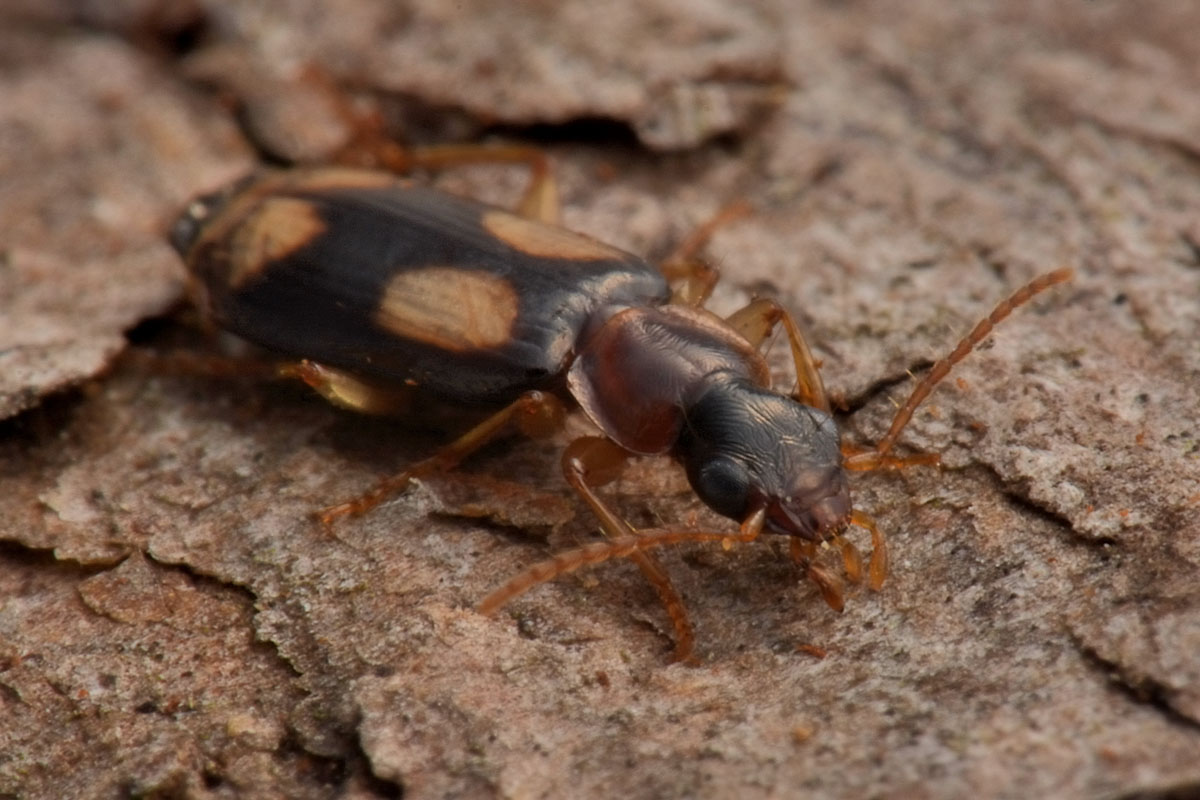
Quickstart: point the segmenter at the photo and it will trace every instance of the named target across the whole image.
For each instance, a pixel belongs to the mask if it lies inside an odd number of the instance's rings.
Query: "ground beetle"
[[[661,270],[633,255],[557,226],[553,184],[541,158],[516,148],[490,153],[463,148],[428,152],[413,161],[428,166],[483,160],[530,161],[536,176],[516,214],[466,200],[377,171],[331,168],[285,171],[252,176],[223,191],[196,199],[173,226],[171,240],[186,262],[196,303],[220,327],[293,359],[283,369],[343,408],[375,412],[402,410],[414,395],[446,402],[500,409],[437,453],[387,480],[362,497],[321,511],[323,521],[368,510],[421,475],[451,467],[512,424],[532,434],[558,426],[566,399],[576,403],[602,433],[573,441],[562,455],[565,478],[594,511],[608,539],[560,554],[513,578],[481,602],[488,614],[543,580],[615,557],[630,557],[658,590],[676,630],[675,659],[689,659],[694,639],[685,606],[653,549],[688,541],[750,542],[764,531],[789,536],[792,554],[834,608],[842,607],[841,580],[814,560],[817,545],[831,542],[841,548],[848,577],[859,580],[862,562],[843,534],[851,524],[868,529],[873,543],[868,583],[878,589],[887,575],[885,540],[871,519],[852,507],[847,471],[936,463],[937,455],[891,456],[897,437],[931,389],[1013,309],[1072,274],[1064,268],[1037,278],[1003,302],[923,377],[876,448],[856,451],[841,444],[816,363],[795,321],[775,302],[759,298],[725,320],[702,308],[717,276],[694,255],[718,219],[677,251]],[[629,455],[669,455],[682,464],[695,493],[715,511],[740,523],[739,531],[717,532],[686,528],[634,530],[594,489],[616,478]],[[759,346],[781,322],[788,336],[798,379],[794,394],[775,392]]]

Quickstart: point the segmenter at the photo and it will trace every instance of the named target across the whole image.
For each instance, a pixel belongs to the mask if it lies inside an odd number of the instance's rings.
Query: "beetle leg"
[[[321,509],[317,514],[322,523],[329,525],[338,517],[365,513],[394,495],[405,490],[413,479],[451,469],[502,432],[513,422],[523,434],[534,436],[546,435],[561,426],[565,410],[557,397],[541,391],[530,391],[522,395],[507,407],[492,415],[430,457],[411,465],[401,472],[382,481],[368,492],[347,502]]]
[[[368,124],[361,126],[368,133],[346,146],[338,160],[362,165],[364,152],[369,153],[369,165],[383,168],[398,174],[406,174],[416,169],[436,171],[454,167],[476,164],[525,164],[530,170],[530,182],[516,208],[517,214],[549,224],[558,224],[560,217],[559,193],[548,156],[537,148],[520,145],[437,145],[407,148],[375,130]]]
[[[398,414],[407,410],[410,404],[412,392],[407,386],[386,386],[364,380],[350,373],[306,359],[278,367],[278,376],[288,378],[296,378],[301,380],[328,401],[336,406],[361,413],[376,414]]]
[[[777,302],[768,298],[758,298],[729,316],[726,322],[752,345],[759,346],[771,333],[777,324],[782,323],[791,348],[797,379],[796,399],[806,405],[830,412],[830,403],[818,367],[818,363],[793,317]]]
[[[221,379],[253,379],[263,381],[298,378],[303,381],[334,405],[361,413],[378,414],[398,414],[407,410],[411,393],[407,387],[393,387],[371,383],[349,373],[308,360],[284,362],[252,357],[237,357],[182,350],[160,353],[131,349],[124,355],[141,369],[153,370],[162,374],[187,375]]]
[[[721,209],[711,218],[695,230],[674,249],[660,264],[660,269],[669,282],[677,284],[673,292],[671,303],[696,307],[702,306],[711,294],[719,278],[719,270],[703,260],[698,254],[719,228],[748,214],[751,208],[746,201],[737,201]]]
[[[622,472],[629,453],[608,439],[590,436],[576,439],[565,450],[562,459],[563,472],[568,482],[586,501],[598,519],[605,534],[614,541],[639,534],[597,495],[593,489],[615,480]],[[627,555],[656,589],[676,632],[676,641],[672,661],[690,661],[694,642],[694,632],[683,601],[662,564],[653,553],[637,550]]]
[[[179,374],[224,379],[245,379],[267,380],[296,378],[303,381],[334,405],[361,413],[378,414],[397,414],[406,411],[411,392],[407,387],[391,387],[366,381],[349,373],[308,360],[285,362],[249,357],[235,357],[182,350],[160,353],[130,349],[124,356],[143,368],[166,374]]]
[[[438,145],[410,148],[403,148],[396,144],[381,161],[381,165],[402,175],[416,169],[438,170],[475,164],[524,164],[530,169],[530,182],[516,208],[518,215],[556,226],[560,219],[560,203],[557,185],[548,156],[537,148],[519,145]]]
[[[673,287],[670,303],[695,307],[702,307],[712,292],[720,276],[719,270],[700,258],[687,260],[665,261],[660,264],[660,270]]]
[[[646,554],[653,549],[688,542],[751,542],[760,535],[765,519],[765,511],[760,509],[752,514],[742,523],[737,533],[687,530],[654,529],[646,530],[591,544],[557,554],[551,558],[533,565],[490,593],[477,607],[482,614],[489,615],[497,611],[507,603],[538,585],[585,566],[597,564],[616,558],[631,557],[636,553]]]
[[[318,67],[309,67],[305,73],[305,79],[320,86],[333,102],[335,111],[346,123],[352,133],[351,138],[326,160],[336,164],[383,169],[404,175],[415,169],[439,170],[462,165],[496,163],[515,163],[528,165],[531,173],[530,183],[517,209],[518,214],[550,224],[557,224],[559,220],[559,198],[549,159],[541,150],[530,146],[461,144],[408,147],[400,143],[388,130],[379,108],[366,111],[356,107],[330,74]]]
[[[530,169],[530,182],[516,210],[519,215],[548,224],[557,225],[560,218],[560,200],[549,157],[537,148],[520,145],[466,145],[439,145],[413,148],[408,151],[399,171],[407,172],[414,168],[438,170],[456,166],[476,164],[524,164]]]

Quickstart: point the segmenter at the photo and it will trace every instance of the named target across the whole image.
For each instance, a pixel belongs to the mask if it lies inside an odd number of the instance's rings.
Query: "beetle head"
[[[740,521],[761,507],[766,510],[766,529],[819,542],[838,535],[848,523],[852,507],[836,424],[827,413],[761,387],[731,373],[712,374],[701,394],[685,408],[686,424],[677,449],[696,495],[717,512]]]

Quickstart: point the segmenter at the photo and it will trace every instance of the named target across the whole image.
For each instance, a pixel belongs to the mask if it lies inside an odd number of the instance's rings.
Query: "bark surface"
[[[1200,791],[1200,98],[1200,10],[1190,3],[723,2],[553,3],[436,2],[124,3],[7,3],[0,20],[0,767],[0,796],[404,797],[1182,797]],[[725,274],[712,306],[729,313],[755,293],[777,296],[809,332],[827,383],[855,412],[840,419],[851,442],[880,437],[912,379],[1020,282],[1065,265],[1078,277],[1017,313],[936,392],[901,439],[907,449],[942,452],[944,468],[855,476],[855,502],[887,532],[894,572],[881,593],[853,589],[843,614],[832,613],[772,540],[730,550],[694,545],[662,553],[697,626],[700,666],[668,665],[671,625],[633,564],[612,563],[541,586],[489,620],[472,609],[491,589],[531,563],[597,537],[594,521],[558,474],[559,452],[581,422],[553,441],[508,440],[364,517],[323,530],[311,512],[354,495],[445,440],[407,424],[343,414],[293,386],[168,374],[122,358],[131,341],[153,351],[200,344],[183,308],[184,271],[162,235],[184,202],[266,160],[320,162],[352,136],[329,87],[373,107],[410,142],[472,141],[497,136],[543,143],[558,165],[566,225],[635,252],[660,257],[723,205],[745,198],[754,213],[720,230],[707,252]],[[641,460],[608,493],[634,525],[730,525],[703,510],[676,469]],[[521,192],[521,170],[483,166],[429,178],[441,186],[510,205]],[[777,341],[771,356],[786,382],[787,347]]]

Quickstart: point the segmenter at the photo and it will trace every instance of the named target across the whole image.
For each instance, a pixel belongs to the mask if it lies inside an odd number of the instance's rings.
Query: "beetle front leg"
[[[636,531],[595,493],[594,488],[609,483],[619,477],[624,468],[629,453],[609,440],[599,437],[582,437],[572,442],[564,452],[562,460],[563,471],[568,482],[586,501],[600,522],[602,530],[613,541],[637,535]],[[683,601],[662,564],[653,553],[635,550],[627,556],[637,564],[643,575],[656,589],[676,632],[676,641],[671,660],[679,662],[691,661],[694,642],[694,632]]]
[[[454,468],[463,460],[499,435],[512,423],[523,433],[530,436],[544,436],[560,428],[566,411],[558,397],[539,391],[530,391],[522,395],[514,402],[489,417],[430,457],[411,465],[401,472],[382,481],[370,491],[349,501],[322,509],[316,513],[322,524],[329,525],[338,517],[365,513],[394,495],[404,491],[414,479]]]
[[[797,380],[796,399],[806,405],[830,412],[830,404],[819,370],[817,360],[813,355],[802,332],[792,316],[777,301],[767,298],[758,298],[729,316],[726,322],[752,345],[757,347],[771,334],[777,324],[783,324],[791,348]]]
[[[618,538],[595,542],[575,549],[559,553],[546,560],[531,566],[494,590],[479,603],[478,610],[485,615],[491,615],[507,603],[538,585],[586,566],[595,565],[617,558],[631,557],[637,553],[647,554],[649,550],[690,542],[719,542],[727,548],[734,542],[748,543],[757,539],[762,532],[766,515],[765,510],[760,508],[753,511],[741,524],[738,532],[722,532],[687,530],[655,529],[645,530]]]

